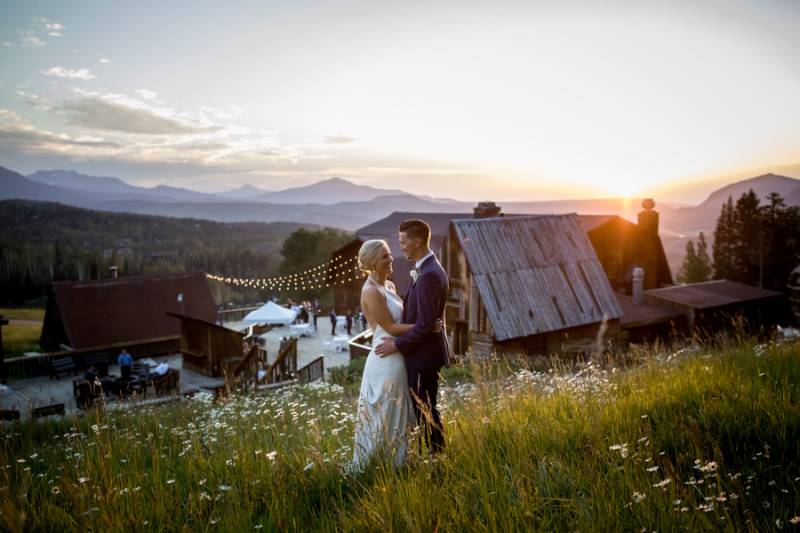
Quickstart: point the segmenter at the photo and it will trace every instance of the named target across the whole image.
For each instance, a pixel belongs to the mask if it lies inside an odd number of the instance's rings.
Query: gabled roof
[[[437,236],[443,236],[447,234],[450,222],[455,219],[472,218],[473,213],[447,213],[393,212],[388,216],[373,223],[356,230],[355,234],[363,240],[375,238],[384,238],[396,236],[397,230],[401,222],[408,219],[421,219],[428,223],[431,228],[432,237]]]
[[[623,312],[620,323],[623,328],[627,328],[668,322],[679,319],[683,316],[683,312],[667,307],[646,302],[635,303],[630,295],[617,292],[615,294]]]
[[[635,224],[617,215],[578,215],[579,222],[584,230],[588,232],[610,221],[623,221],[635,227]]]
[[[727,280],[714,280],[710,281],[648,290],[644,293],[648,299],[655,299],[697,309],[709,309],[751,301],[765,299],[782,297],[781,293]]]
[[[180,322],[164,313],[171,312],[186,314],[211,322],[216,322],[217,313],[205,276],[202,272],[189,273],[135,276],[84,282],[58,282],[53,284],[53,296],[57,310],[48,304],[48,314],[45,318],[45,329],[60,318],[67,344],[76,349],[139,341],[144,339],[180,335]],[[176,300],[179,293],[183,294],[182,304]]]
[[[622,316],[622,311],[592,246],[576,215],[547,215],[455,220],[453,224],[495,334],[500,341],[601,322],[604,318],[617,319]]]

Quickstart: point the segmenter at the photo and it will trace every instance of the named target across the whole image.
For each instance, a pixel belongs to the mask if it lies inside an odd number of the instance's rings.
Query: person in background
[[[127,351],[124,347],[118,357],[117,362],[119,366],[122,379],[128,379],[131,377],[132,373],[133,358]]]
[[[347,335],[352,337],[353,316],[352,310],[348,310],[346,316],[346,325]]]
[[[329,316],[330,316],[331,326],[331,335],[335,337],[335,331],[337,319],[336,314],[334,309],[332,309]]]

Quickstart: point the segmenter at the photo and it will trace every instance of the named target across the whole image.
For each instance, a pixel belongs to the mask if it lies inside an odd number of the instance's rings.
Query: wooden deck
[[[39,407],[60,403],[64,403],[66,415],[79,412],[73,393],[73,379],[81,376],[79,371],[77,377],[70,374],[63,375],[57,380],[52,380],[45,376],[32,378],[8,380],[7,388],[0,395],[0,409],[13,409],[19,411],[22,419],[28,418],[32,409]],[[350,357],[348,351],[335,351],[328,324],[321,322],[320,331],[311,336],[298,338],[298,352],[297,365],[300,369],[322,355],[326,373],[333,366],[346,365]],[[179,386],[181,395],[197,390],[212,392],[214,388],[224,385],[224,378],[211,378],[183,368],[182,357],[178,354],[151,358],[157,362],[167,361],[171,367],[181,371]],[[274,362],[277,355],[281,337],[290,335],[290,327],[280,327],[272,330],[264,335],[269,363]],[[108,409],[128,408],[162,402],[171,401],[169,397],[155,397],[150,388],[145,399],[127,399],[123,401],[111,400],[106,404]],[[109,366],[109,374],[120,375],[118,365]],[[259,389],[275,388],[275,384],[266,386],[259,386]],[[345,334],[343,330],[338,330],[337,335]],[[236,324],[225,324],[230,327]]]
[[[59,380],[52,380],[45,376],[18,380],[10,380],[4,394],[0,395],[0,408],[18,410],[22,419],[28,418],[32,409],[53,404],[64,403],[66,414],[79,412],[73,393],[73,380],[81,376],[80,371],[76,377],[71,374],[63,375]],[[217,387],[224,385],[224,378],[211,378],[182,368],[182,359],[179,355],[152,358],[157,362],[167,361],[171,367],[181,371],[179,385],[180,395],[200,391],[211,392]],[[150,388],[147,397],[143,398],[132,397],[121,401],[112,398],[106,403],[109,409],[129,408],[135,406],[169,401],[170,397],[156,397]],[[109,368],[109,374],[120,375],[118,366],[114,365]]]

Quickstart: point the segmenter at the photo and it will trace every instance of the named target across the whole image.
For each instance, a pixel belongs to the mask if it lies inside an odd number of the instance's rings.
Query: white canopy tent
[[[296,314],[293,310],[288,309],[270,301],[263,306],[251,312],[244,317],[243,322],[247,324],[263,324],[286,325],[291,323],[296,319]]]

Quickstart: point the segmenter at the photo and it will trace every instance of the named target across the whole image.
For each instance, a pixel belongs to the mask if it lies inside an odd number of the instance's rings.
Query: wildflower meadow
[[[449,370],[439,396],[448,440],[445,453],[432,458],[423,452],[414,453],[406,466],[397,470],[378,462],[359,475],[350,473],[356,400],[353,387],[323,382],[215,401],[206,396],[135,410],[108,412],[98,409],[78,418],[8,424],[0,427],[0,528],[11,531],[149,531],[153,530],[226,531],[278,530],[431,531],[599,530],[604,531],[736,530],[759,531],[797,528],[800,521],[800,392],[800,344],[738,342],[715,348],[649,349],[630,354],[624,362],[607,359],[538,371],[518,362],[487,361]]]

